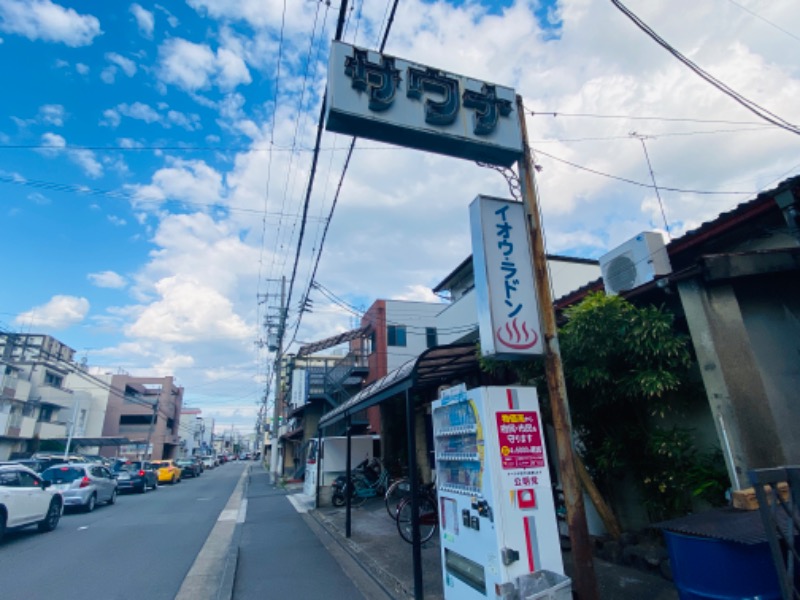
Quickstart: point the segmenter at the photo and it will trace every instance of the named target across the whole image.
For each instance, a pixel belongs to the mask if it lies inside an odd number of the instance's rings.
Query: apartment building
[[[86,394],[68,387],[67,380],[72,374],[80,371],[80,367],[74,363],[74,350],[49,335],[0,332],[0,460],[6,460],[15,455],[25,455],[39,450],[50,441],[63,440],[71,434],[76,437],[85,435],[92,405],[91,398]]]

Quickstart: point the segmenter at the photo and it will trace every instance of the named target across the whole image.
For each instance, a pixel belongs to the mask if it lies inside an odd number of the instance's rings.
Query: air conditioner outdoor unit
[[[599,260],[606,293],[612,295],[635,288],[648,282],[659,276],[668,274],[672,271],[663,237],[657,232],[643,232],[602,256]]]

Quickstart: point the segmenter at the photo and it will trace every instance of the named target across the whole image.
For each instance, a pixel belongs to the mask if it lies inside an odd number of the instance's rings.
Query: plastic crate
[[[572,600],[571,579],[564,575],[548,570],[540,570],[517,578],[517,587],[520,600]]]

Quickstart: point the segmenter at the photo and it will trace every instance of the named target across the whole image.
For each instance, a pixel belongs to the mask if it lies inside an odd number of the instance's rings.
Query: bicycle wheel
[[[427,496],[421,496],[419,499],[418,517],[419,523],[420,543],[424,543],[432,538],[438,525],[438,516],[436,504],[436,500]],[[412,506],[411,498],[409,497],[402,501],[397,512],[397,528],[402,538],[409,543],[413,543]]]
[[[396,519],[399,506],[404,499],[410,497],[410,482],[408,478],[401,478],[392,483],[387,490],[384,496],[386,510],[391,518]]]

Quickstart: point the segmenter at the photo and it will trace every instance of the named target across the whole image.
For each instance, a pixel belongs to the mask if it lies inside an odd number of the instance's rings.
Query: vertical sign
[[[539,355],[544,352],[531,258],[529,239],[525,222],[524,209],[521,203],[479,195],[470,205],[474,272],[481,348],[483,356],[495,356],[499,358],[515,358],[524,356]]]
[[[304,369],[295,369],[292,373],[291,395],[290,404],[293,409],[303,405],[306,403],[308,394],[307,391],[307,371]]]

